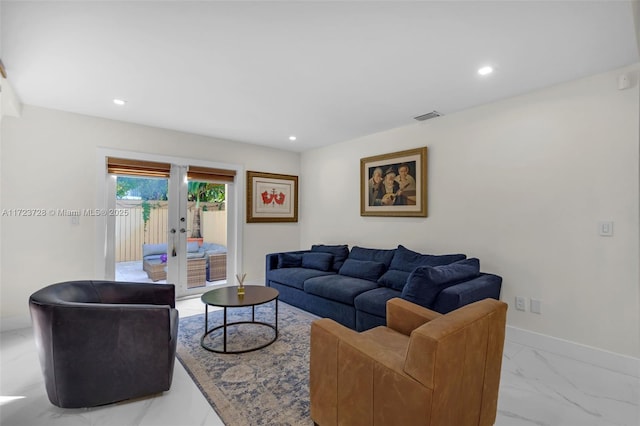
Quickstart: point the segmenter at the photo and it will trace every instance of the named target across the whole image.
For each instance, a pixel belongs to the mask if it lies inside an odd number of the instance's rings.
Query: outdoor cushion
[[[304,291],[308,293],[328,299],[340,302],[349,305],[353,305],[354,298],[365,291],[371,290],[377,287],[377,283],[367,280],[339,275],[330,275],[312,278],[307,279],[304,283]]]
[[[384,272],[386,268],[384,264],[380,262],[350,259],[346,259],[343,265],[339,270],[339,274],[356,278],[364,279],[375,282]]]
[[[349,259],[382,262],[386,267],[390,267],[389,266],[396,250],[397,249],[372,249],[355,246],[351,250],[348,257]]]
[[[313,252],[320,252],[329,253],[333,255],[333,262],[332,269],[337,272],[342,266],[349,253],[348,245],[312,245],[311,250]]]
[[[158,244],[143,244],[143,258],[146,258],[148,256],[155,255],[159,255],[167,253],[167,244],[165,243],[162,243]]]
[[[316,269],[322,271],[328,271],[331,269],[333,262],[333,255],[328,253],[316,252],[310,252],[302,254],[302,267],[307,268]]]
[[[431,308],[438,294],[444,289],[460,282],[477,277],[480,273],[479,259],[471,258],[445,265],[431,267],[429,266],[422,266],[417,268],[411,273],[401,294],[402,298],[427,308]]]
[[[197,241],[187,242],[187,252],[190,253],[198,252],[200,248],[200,247]]]
[[[220,253],[224,253],[228,252],[226,246],[214,243],[208,243],[204,242],[201,247],[200,245],[199,251],[203,252],[208,255],[211,254]]]

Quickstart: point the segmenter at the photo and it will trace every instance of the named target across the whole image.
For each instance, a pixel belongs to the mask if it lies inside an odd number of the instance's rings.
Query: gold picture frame
[[[427,147],[413,149],[364,158],[360,159],[361,189],[361,216],[427,217]]]
[[[251,171],[247,171],[247,208],[246,219],[247,223],[292,222],[298,222],[298,176]]]

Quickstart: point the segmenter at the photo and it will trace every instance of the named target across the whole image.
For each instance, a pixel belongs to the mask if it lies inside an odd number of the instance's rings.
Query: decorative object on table
[[[361,216],[393,216],[416,217],[427,217],[427,146],[414,149],[360,159],[361,189]]]
[[[237,426],[264,425],[282,425],[313,426],[309,410],[309,346],[310,324],[317,317],[279,302],[278,315],[278,338],[274,343],[259,350],[236,355],[218,354],[203,350],[201,346],[204,313],[180,319],[177,347],[177,357],[197,386],[225,424]],[[273,330],[265,326],[245,325],[245,333],[229,333],[229,348],[242,348],[266,343],[273,338]],[[269,322],[274,318],[275,302],[255,307],[255,320]],[[245,321],[251,319],[252,307],[230,309],[227,315],[229,322]],[[223,309],[209,312],[211,323],[223,323]]]
[[[241,278],[238,274],[236,274],[236,278],[237,278],[239,284],[237,290],[239,296],[243,296],[245,293],[244,285],[244,281],[246,276],[246,273],[244,273]]]
[[[282,222],[298,222],[298,176],[247,171],[247,223]]]

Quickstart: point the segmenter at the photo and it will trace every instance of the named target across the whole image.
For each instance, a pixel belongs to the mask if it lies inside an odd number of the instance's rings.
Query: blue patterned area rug
[[[203,349],[199,343],[204,331],[204,314],[180,318],[177,350],[177,357],[224,423],[229,426],[256,425],[313,425],[310,415],[308,382],[309,366],[309,346],[310,324],[316,318],[310,314],[279,301],[278,310],[278,338],[274,343],[262,349],[242,354],[218,354]],[[243,325],[229,327],[226,348],[232,350],[257,346],[272,339],[275,331],[265,326]],[[256,307],[256,320],[273,324],[275,301]],[[228,310],[228,322],[251,321],[251,308],[234,308]],[[221,350],[223,340],[221,331],[216,331],[207,337],[206,343]],[[209,329],[223,323],[222,310],[209,311]]]

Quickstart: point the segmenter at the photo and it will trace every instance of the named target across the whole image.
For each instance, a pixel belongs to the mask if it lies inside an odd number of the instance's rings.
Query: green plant
[[[147,200],[143,200],[141,204],[142,210],[142,216],[144,227],[144,242],[146,243],[147,224],[150,219],[150,214],[152,206]]]
[[[200,227],[200,202],[217,202],[220,210],[222,208],[222,204],[225,200],[226,194],[225,185],[223,184],[190,181],[188,184],[188,201],[195,201],[195,208],[193,218],[192,234],[190,235],[194,238],[202,238]]]

